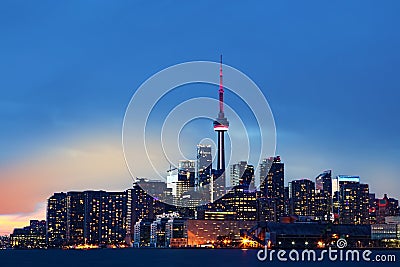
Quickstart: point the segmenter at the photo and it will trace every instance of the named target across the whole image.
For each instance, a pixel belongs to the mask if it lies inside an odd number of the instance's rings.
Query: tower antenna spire
[[[225,117],[223,116],[224,112],[224,99],[223,95],[224,95],[223,83],[223,79],[222,62],[222,53],[220,56],[220,80],[219,91],[219,95],[220,115],[223,115],[220,117]]]

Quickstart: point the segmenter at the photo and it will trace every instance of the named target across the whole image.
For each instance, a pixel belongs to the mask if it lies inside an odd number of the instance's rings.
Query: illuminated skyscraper
[[[124,243],[126,235],[127,205],[127,192],[108,192],[108,200],[106,204],[106,214],[108,214],[106,221],[105,219],[106,231],[102,238],[104,243],[109,244],[120,244]]]
[[[197,179],[196,186],[200,186],[206,185],[210,183],[212,166],[212,155],[211,146],[209,145],[198,145],[197,148]]]
[[[361,184],[357,182],[348,182],[341,185],[339,193],[340,205],[339,222],[342,224],[369,224],[369,188],[367,184]]]
[[[315,216],[315,183],[308,179],[301,179],[299,180],[295,180],[289,183],[289,189],[291,204],[291,213],[296,215],[303,216]]]
[[[236,164],[231,165],[230,168],[230,181],[229,186],[233,187],[239,185],[243,174],[244,174],[247,165],[247,161],[241,161]]]
[[[260,185],[261,197],[267,198],[268,200],[263,202],[274,206],[268,208],[273,211],[274,215],[272,217],[276,222],[285,213],[284,190],[284,164],[281,160],[279,156],[264,159],[260,165]]]
[[[332,195],[333,201],[332,199],[333,207],[333,212],[334,214],[336,219],[340,217],[341,202],[340,195],[340,187],[343,185],[350,183],[360,183],[360,178],[359,176],[341,175],[337,175],[332,181]]]
[[[132,188],[127,190],[127,217],[126,221],[127,239],[128,244],[133,243],[134,237],[135,224],[139,221],[143,219],[144,220],[150,220],[154,219],[154,202],[153,198],[149,195],[139,186],[138,182],[135,182]]]
[[[47,243],[49,247],[60,247],[66,244],[67,238],[67,193],[56,193],[47,200],[46,225],[46,237]]]
[[[331,170],[327,170],[321,174],[316,177],[315,187],[315,215],[317,220],[330,221],[332,210],[332,183]]]
[[[67,192],[67,243],[73,245],[84,244],[85,240],[84,241],[85,211],[85,197],[83,192]]]
[[[84,194],[85,211],[84,216],[84,236],[85,244],[93,244],[93,245],[102,243],[106,225],[105,224],[105,220],[108,216],[106,209],[107,196],[105,191],[85,191]]]

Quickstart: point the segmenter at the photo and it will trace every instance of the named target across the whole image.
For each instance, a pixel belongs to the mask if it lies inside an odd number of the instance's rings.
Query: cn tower
[[[229,123],[226,117],[225,119],[224,108],[224,92],[223,83],[222,60],[222,56],[221,54],[220,61],[220,73],[219,96],[219,111],[218,116],[214,122],[213,124],[214,128],[214,129],[218,134],[218,151],[217,149],[218,155],[217,170],[221,176],[224,173],[225,169],[225,160],[224,135],[227,130],[228,132],[229,124]]]

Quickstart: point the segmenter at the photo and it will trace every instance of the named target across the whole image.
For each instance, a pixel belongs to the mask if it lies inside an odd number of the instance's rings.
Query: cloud
[[[0,214],[30,213],[34,211],[37,204],[44,201],[55,192],[76,190],[97,189],[111,190],[115,191],[124,190],[131,185],[131,179],[125,165],[122,151],[120,134],[116,132],[108,132],[97,129],[91,134],[83,134],[50,146],[44,146],[41,150],[26,156],[22,160],[0,169]]]

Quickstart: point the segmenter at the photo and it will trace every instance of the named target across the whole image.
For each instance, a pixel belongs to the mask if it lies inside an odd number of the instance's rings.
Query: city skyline
[[[121,3],[112,6],[102,3],[95,7],[83,4],[79,7],[73,4],[64,10],[57,2],[47,6],[27,4],[23,7],[13,3],[5,3],[0,20],[2,25],[13,25],[15,31],[5,27],[1,28],[4,39],[0,68],[3,74],[1,81],[0,115],[2,120],[0,163],[0,234],[6,228],[25,225],[30,217],[44,218],[44,200],[54,192],[89,189],[118,190],[131,187],[131,178],[126,170],[120,146],[120,131],[123,112],[133,92],[144,80],[164,67],[194,59],[213,60],[222,52],[227,62],[248,74],[260,87],[270,103],[277,125],[277,155],[282,155],[289,168],[285,169],[287,181],[303,177],[313,178],[323,170],[332,169],[336,174],[359,175],[380,198],[385,193],[398,199],[399,149],[397,113],[399,53],[396,48],[400,40],[396,26],[399,19],[394,11],[399,3],[331,3],[329,8],[317,2],[304,4],[292,3],[291,8],[277,16],[274,11],[283,9],[285,3],[261,4],[251,6],[212,4],[216,8],[222,10],[225,20],[201,20],[212,2],[182,5],[183,12],[174,10],[166,4],[158,8],[146,4],[132,14],[133,4]],[[151,12],[157,14],[157,19],[150,19],[145,15]],[[81,15],[70,12],[75,9],[82,10]],[[120,23],[107,23],[119,17]],[[168,29],[174,29],[166,42]],[[135,26],[145,21],[141,30]],[[154,34],[155,29],[160,26],[162,30]],[[24,197],[14,193],[17,188]],[[233,20],[232,14],[242,14]],[[182,99],[172,96],[178,102]],[[240,104],[230,99],[232,104]]]
[[[398,240],[400,236],[400,209],[398,200],[389,197],[377,198],[369,190],[368,184],[362,184],[359,176],[337,176],[334,184],[330,170],[325,171],[315,178],[315,183],[308,179],[300,179],[289,182],[288,187],[284,187],[284,164],[279,156],[263,160],[261,167],[269,173],[261,172],[260,177],[263,181],[259,189],[250,189],[251,182],[254,178],[254,166],[245,165],[238,183],[219,199],[214,202],[199,206],[194,202],[184,207],[169,205],[158,200],[164,194],[170,192],[166,183],[139,179],[135,181],[132,188],[118,192],[95,191],[91,190],[55,193],[47,199],[47,216],[45,221],[30,220],[30,225],[23,228],[16,228],[10,236],[10,243],[13,248],[51,248],[86,249],[104,247],[120,248],[133,247],[230,247],[234,248],[261,247],[267,242],[267,235],[262,234],[268,231],[272,235],[271,244],[275,247],[315,247],[322,248],[337,244],[339,238],[346,238],[351,247],[398,247]],[[193,177],[189,180],[181,180],[183,188],[172,194],[180,199],[188,188],[196,186]],[[194,176],[195,164],[190,161],[180,161],[179,173],[188,171]],[[237,224],[243,222],[239,228],[221,228],[219,227]],[[209,224],[220,234],[208,234]],[[324,204],[334,205],[324,209]],[[8,248],[7,243],[2,242],[2,246]],[[297,230],[293,233],[293,222]]]

